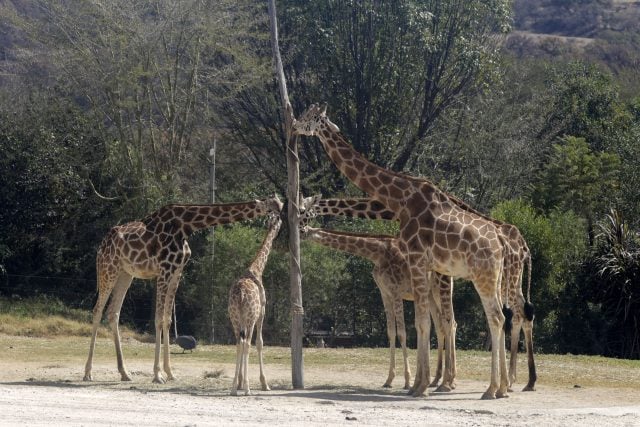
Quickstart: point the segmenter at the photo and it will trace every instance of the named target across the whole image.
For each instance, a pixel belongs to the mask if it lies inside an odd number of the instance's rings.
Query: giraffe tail
[[[531,278],[532,268],[531,253],[529,252],[526,260],[528,268],[528,272],[527,277],[528,281],[527,286],[527,298],[524,306],[524,310],[525,316],[527,320],[532,321],[535,315],[535,311],[534,306],[531,302],[530,294],[531,288]]]
[[[239,336],[241,340],[245,340],[247,337],[247,332],[244,328],[239,331]]]

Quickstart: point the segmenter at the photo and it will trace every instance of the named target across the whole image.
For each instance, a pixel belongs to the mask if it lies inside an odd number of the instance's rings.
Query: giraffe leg
[[[509,381],[509,387],[508,391],[512,392],[514,390],[512,388],[517,378],[517,362],[519,342],[520,331],[522,327],[523,320],[518,311],[516,310],[512,319],[512,328],[510,334],[510,350],[509,371],[508,375]]]
[[[491,379],[489,387],[482,396],[482,400],[493,399],[497,397],[506,397],[503,393],[497,394],[500,390],[500,374],[502,370],[500,356],[500,352],[505,353],[504,338],[500,342],[500,338],[505,336],[499,332],[505,333],[502,328],[505,320],[498,297],[494,293],[491,295],[481,295],[483,306],[489,325],[491,336],[491,349],[492,353],[491,364]],[[506,372],[506,360],[505,358],[504,369]],[[480,287],[476,286],[476,288],[480,293]]]
[[[256,326],[256,347],[258,355],[260,372],[260,380],[261,386],[263,391],[270,391],[266,378],[264,374],[263,353],[263,344],[262,329],[265,312],[265,308],[263,305],[260,316],[258,319]]]
[[[114,280],[107,277],[103,278],[101,277],[101,272],[98,270],[98,289],[99,291],[97,300],[93,310],[92,333],[88,357],[85,367],[85,374],[83,380],[86,381],[92,381],[92,363],[98,329],[100,325],[104,308],[115,284]]]
[[[429,382],[430,373],[429,368],[429,341],[431,321],[429,311],[429,303],[428,299],[429,285],[426,275],[426,270],[421,260],[408,263],[411,267],[411,278],[415,309],[418,355],[418,365],[421,370],[419,377],[417,371],[413,391],[413,396],[417,397],[425,395]]]
[[[405,383],[403,388],[407,390],[410,388],[411,374],[408,357],[408,352],[406,342],[406,330],[404,316],[404,307],[403,303],[402,298],[398,298],[395,303],[395,314],[398,338],[401,346],[403,355],[404,371],[404,375]]]
[[[153,383],[164,384],[165,380],[161,373],[160,362],[160,356],[163,328],[163,324],[162,319],[164,311],[164,304],[166,292],[166,281],[162,278],[158,276],[157,283],[155,319],[155,343],[154,362],[153,373],[154,371]]]
[[[456,356],[456,335],[457,325],[456,320],[452,318],[451,322],[450,333],[450,339],[447,344],[450,344],[450,353],[447,359],[447,363],[449,375],[449,385],[451,389],[456,389],[455,378],[457,373]]]
[[[434,378],[428,387],[437,387],[443,373],[445,340],[442,312],[435,303],[432,292],[430,294],[430,315],[433,322],[436,333],[438,349],[438,357],[436,371]],[[448,391],[438,387],[437,391]]]
[[[167,293],[165,297],[164,307],[162,320],[163,336],[163,368],[167,376],[167,381],[175,380],[176,378],[172,372],[170,364],[170,326],[172,322],[172,310],[174,306],[175,297],[182,271],[181,267],[173,273],[169,282]]]
[[[504,321],[499,330],[499,341],[500,345],[498,349],[499,365],[500,374],[499,377],[500,385],[496,395],[497,398],[505,398],[509,397],[508,392],[508,370],[506,362],[506,355],[505,340]]]
[[[440,300],[442,308],[445,339],[445,370],[444,374],[443,385],[445,384],[449,391],[456,388],[455,380],[456,374],[456,356],[455,347],[457,323],[455,321],[453,306],[453,280],[451,277],[447,278],[440,276]]]
[[[112,294],[111,301],[107,310],[107,314],[110,327],[112,331],[116,352],[118,370],[121,375],[121,381],[131,381],[131,378],[125,366],[121,346],[121,341],[119,329],[119,317],[124,298],[131,284],[133,277],[123,271],[119,276],[115,287]]]
[[[389,343],[389,358],[390,362],[388,376],[383,386],[385,388],[390,388],[393,380],[395,377],[395,352],[396,330],[396,326],[395,317],[393,313],[393,308],[389,296],[383,293],[382,296],[383,304],[385,311],[387,332]]]
[[[248,332],[248,337],[244,343],[243,354],[243,388],[245,391],[245,395],[251,395],[250,385],[248,379],[248,373],[249,355],[251,343],[252,338],[255,325],[255,323],[252,323]]]
[[[534,360],[533,345],[533,321],[528,319],[524,321],[523,329],[524,329],[526,352],[527,350],[529,378],[527,385],[523,389],[523,391],[535,391],[535,383],[537,379],[536,369]]]
[[[436,328],[438,345],[438,358],[439,368],[437,373],[442,377],[442,382],[438,387],[438,383],[434,380],[433,386],[437,386],[435,391],[440,392],[449,392],[453,389],[450,386],[450,361],[449,361],[451,349],[450,338],[450,324],[442,317],[436,324]]]
[[[241,387],[241,382],[242,380],[240,376],[242,367],[242,358],[244,345],[243,340],[245,339],[240,338],[238,332],[236,332],[236,342],[237,340],[236,349],[236,365],[234,377],[232,384],[231,391],[231,396],[237,396],[237,391],[240,384]]]

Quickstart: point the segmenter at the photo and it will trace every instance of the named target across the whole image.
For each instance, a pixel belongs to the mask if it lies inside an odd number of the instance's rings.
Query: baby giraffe
[[[231,395],[236,396],[239,387],[245,391],[245,395],[250,395],[250,390],[248,380],[248,357],[254,326],[257,330],[256,341],[260,370],[260,380],[263,392],[270,390],[263,371],[263,362],[262,351],[263,345],[262,328],[265,312],[265,305],[266,301],[264,288],[262,282],[262,276],[273,242],[281,227],[282,221],[278,214],[273,213],[268,215],[268,232],[254,260],[244,274],[230,287],[228,310],[237,343],[236,368],[232,386]]]

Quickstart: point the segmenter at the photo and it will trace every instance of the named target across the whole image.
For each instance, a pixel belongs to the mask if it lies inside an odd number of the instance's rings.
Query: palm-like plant
[[[614,353],[623,357],[640,358],[640,246],[637,235],[629,228],[620,211],[612,208],[603,221],[597,225],[598,231],[597,238],[599,244],[595,261],[603,287],[595,293],[611,317],[613,335],[609,341],[617,342],[620,347]]]

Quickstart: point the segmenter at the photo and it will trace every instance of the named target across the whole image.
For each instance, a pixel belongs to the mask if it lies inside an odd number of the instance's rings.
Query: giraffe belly
[[[159,269],[154,265],[152,265],[156,263],[146,262],[130,264],[124,265],[124,270],[129,274],[134,277],[142,279],[151,279],[157,277],[159,273]]]

